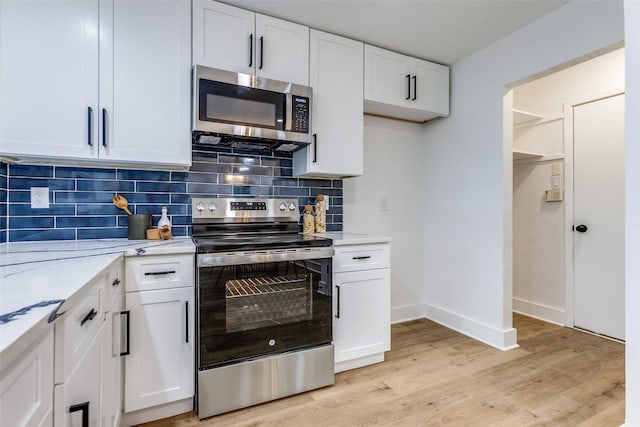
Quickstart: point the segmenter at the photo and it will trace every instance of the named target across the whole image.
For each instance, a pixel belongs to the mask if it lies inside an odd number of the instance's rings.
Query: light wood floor
[[[624,344],[517,315],[513,324],[518,330],[520,349],[501,352],[427,320],[420,320],[394,325],[392,329],[392,348],[383,363],[337,374],[333,386],[225,414],[201,421],[192,413],[150,423],[144,426],[163,427],[265,426],[284,427],[365,426],[372,425],[395,426],[589,426],[597,427],[620,426],[624,421]]]

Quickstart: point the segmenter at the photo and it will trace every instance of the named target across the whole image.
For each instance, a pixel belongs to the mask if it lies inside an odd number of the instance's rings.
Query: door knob
[[[577,231],[583,233],[587,231],[588,229],[588,227],[586,225],[582,224],[575,227],[575,231]]]

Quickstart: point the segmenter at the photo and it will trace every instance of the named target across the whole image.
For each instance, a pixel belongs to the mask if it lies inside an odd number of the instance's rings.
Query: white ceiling
[[[449,65],[562,6],[571,0],[223,0],[223,2],[265,14],[296,22],[321,30],[363,41],[370,44],[440,63]]]

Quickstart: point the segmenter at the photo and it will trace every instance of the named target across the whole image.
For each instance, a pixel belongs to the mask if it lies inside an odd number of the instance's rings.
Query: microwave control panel
[[[309,121],[310,111],[309,107],[310,101],[308,97],[293,95],[292,97],[293,101],[292,116],[292,126],[291,130],[295,132],[305,133],[309,133]]]

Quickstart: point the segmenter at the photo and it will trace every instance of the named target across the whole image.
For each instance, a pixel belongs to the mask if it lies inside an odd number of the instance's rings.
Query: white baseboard
[[[425,304],[413,304],[411,305],[397,306],[391,308],[391,322],[392,324],[404,322],[419,319],[425,318]]]
[[[194,411],[194,397],[182,400],[137,411],[127,413],[123,413],[121,419],[119,427],[128,427],[152,421],[170,417],[184,413]]]
[[[564,326],[565,310],[548,306],[517,298],[513,298],[513,311],[517,313],[562,326]]]
[[[378,363],[384,362],[385,352],[367,356],[366,356],[351,360],[342,362],[335,363],[334,372],[337,373],[373,364]]]
[[[426,318],[498,349],[505,351],[520,347],[517,343],[517,331],[513,328],[509,328],[504,330],[495,328],[491,326],[436,306],[428,304],[426,304],[425,316]]]

